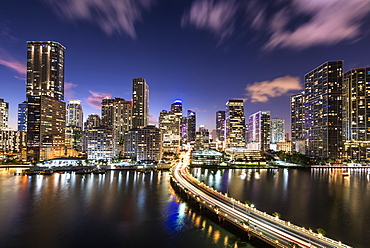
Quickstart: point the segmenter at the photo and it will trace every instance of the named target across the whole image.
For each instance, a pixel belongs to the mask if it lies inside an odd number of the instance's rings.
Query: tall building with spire
[[[132,128],[142,128],[147,126],[148,125],[149,113],[149,89],[145,79],[141,78],[136,78],[134,79],[133,80],[132,97],[133,101],[132,116]]]
[[[245,136],[245,127],[244,104],[243,100],[239,99],[230,99],[226,104],[226,112],[225,116],[226,126],[226,146],[229,148],[238,148],[236,147],[244,148],[246,147]]]
[[[9,104],[2,99],[0,97],[0,130],[8,128],[8,122],[9,108]]]
[[[28,41],[27,60],[27,83],[26,90],[27,112],[27,161],[42,161],[65,155],[65,136],[66,108],[64,100],[64,53],[65,47],[58,42],[50,41]]]

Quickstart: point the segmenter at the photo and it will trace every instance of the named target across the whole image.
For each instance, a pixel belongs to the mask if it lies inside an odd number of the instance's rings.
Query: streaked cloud
[[[92,95],[86,99],[86,103],[91,106],[97,109],[101,109],[101,104],[103,99],[108,97],[112,97],[112,94],[107,93],[103,93],[99,92],[90,91],[88,92]]]
[[[251,102],[267,102],[270,98],[279,97],[286,94],[291,91],[295,91],[303,89],[303,88],[298,77],[285,76],[283,77],[277,78],[271,81],[256,82],[252,84],[245,87],[246,95]]]
[[[82,20],[91,22],[97,24],[105,32],[110,35],[115,33],[120,34],[125,34],[135,39],[136,35],[134,24],[142,19],[142,11],[149,10],[156,0],[43,0],[49,4],[54,12],[62,19],[66,19],[72,21]]]
[[[73,88],[78,87],[76,86],[78,85],[71,82],[65,82],[64,85],[64,94],[66,99],[73,99],[74,97],[75,92],[74,92]]]
[[[208,30],[218,37],[222,40],[230,36],[233,32],[236,19],[236,13],[238,8],[234,0],[222,0],[218,1],[214,0],[196,0],[192,5],[189,11],[185,12],[182,18],[182,22],[181,23],[183,27],[188,26],[193,26],[199,29]]]
[[[265,49],[269,50],[280,47],[285,48],[302,49],[318,45],[332,45],[347,40],[360,37],[362,20],[370,14],[370,1],[358,0],[309,0],[295,0],[275,2],[271,5],[274,11],[269,16],[265,13],[271,12],[266,2],[261,0],[252,0],[247,6],[247,16],[250,26],[256,30],[263,31],[268,35],[268,40],[264,46]]]
[[[0,65],[2,65],[22,75],[25,75],[26,73],[26,63],[21,61],[17,59],[5,50],[1,48],[0,49]]]

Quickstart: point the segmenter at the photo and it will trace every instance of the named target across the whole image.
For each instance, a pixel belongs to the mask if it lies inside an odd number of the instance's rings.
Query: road
[[[194,178],[190,173],[188,167],[189,159],[189,155],[182,158],[182,161],[172,168],[172,175],[175,181],[183,187],[192,197],[203,205],[212,210],[222,218],[226,218],[237,226],[253,233],[259,235],[263,239],[275,242],[277,247],[292,247],[292,244],[299,245],[295,247],[338,247],[349,248],[349,246],[316,233],[310,230],[291,224],[292,223],[277,218],[260,211],[253,207],[242,203],[215,190]]]

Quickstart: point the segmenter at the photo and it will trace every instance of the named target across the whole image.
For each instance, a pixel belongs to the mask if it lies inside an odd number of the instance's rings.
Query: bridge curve
[[[328,247],[335,248],[349,248],[351,247],[339,241],[334,240],[313,232],[304,228],[265,213],[255,208],[242,203],[237,200],[219,192],[199,181],[191,175],[188,166],[188,158],[184,158],[183,161],[174,166],[171,171],[171,182],[172,186],[193,201],[197,202],[200,208],[204,208],[216,215],[220,222],[226,221],[235,227],[245,232],[250,237],[255,237],[275,247],[319,247],[324,248]]]

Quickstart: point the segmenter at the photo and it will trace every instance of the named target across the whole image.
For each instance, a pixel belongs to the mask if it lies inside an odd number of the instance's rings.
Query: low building
[[[110,127],[106,125],[102,125],[102,126],[89,129],[85,133],[85,138],[87,149],[87,158],[90,160],[110,160],[118,156],[118,147],[116,143],[116,132]]]
[[[191,162],[189,162],[193,165],[221,165],[219,164],[223,162],[223,154],[215,150],[207,149],[204,149],[200,150],[196,150],[192,152],[191,157]]]
[[[290,142],[277,142],[276,145],[276,151],[292,152],[292,143]]]
[[[259,161],[263,158],[262,153],[260,150],[254,150],[243,148],[226,148],[225,151],[230,157],[231,159],[231,161],[236,161],[240,160],[245,161]]]

